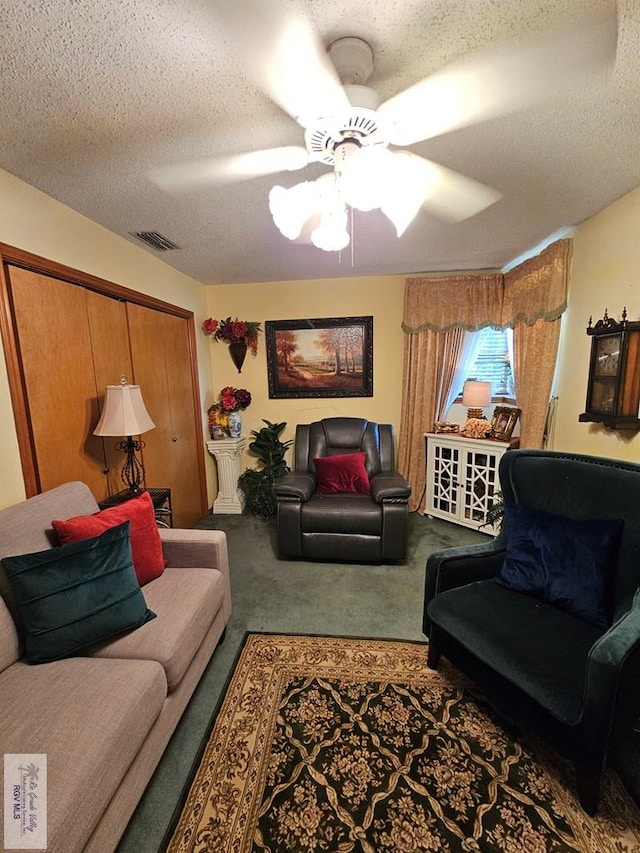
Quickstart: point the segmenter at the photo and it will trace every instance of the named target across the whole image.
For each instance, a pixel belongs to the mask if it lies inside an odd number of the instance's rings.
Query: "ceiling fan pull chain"
[[[354,208],[350,206],[350,223],[351,245],[351,267],[354,268],[354,245],[355,241],[354,226]]]

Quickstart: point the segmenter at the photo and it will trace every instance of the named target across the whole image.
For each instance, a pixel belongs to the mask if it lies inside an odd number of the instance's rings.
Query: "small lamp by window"
[[[116,443],[115,448],[126,452],[126,458],[121,473],[121,477],[127,488],[133,494],[141,493],[140,485],[144,483],[145,473],[143,463],[137,455],[144,445],[144,441],[132,439],[134,435],[139,435],[156,427],[148,413],[141,394],[140,385],[128,385],[126,377],[122,377],[120,385],[107,386],[101,416],[93,435],[104,436],[126,436],[125,440]]]
[[[468,419],[476,418],[481,419],[485,417],[483,409],[491,403],[491,383],[486,381],[466,380],[463,387],[462,404],[468,407],[467,416]]]

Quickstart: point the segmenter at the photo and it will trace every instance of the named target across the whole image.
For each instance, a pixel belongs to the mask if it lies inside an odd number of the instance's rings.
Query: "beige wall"
[[[585,332],[589,316],[593,317],[594,323],[603,316],[605,307],[612,318],[619,319],[625,305],[629,320],[640,320],[640,189],[636,189],[578,227],[574,237],[573,263],[567,311],[564,316],[556,384],[558,404],[552,448],[633,461],[640,461],[640,432],[611,430],[599,424],[579,423],[578,416],[585,408],[591,340]]]
[[[196,281],[176,271],[143,249],[112,233],[6,172],[0,170],[0,242],[8,244],[160,299],[194,312],[197,326],[206,315],[206,288]],[[11,404],[4,353],[0,351],[0,508],[24,498],[25,494]],[[204,403],[210,381],[209,343],[198,335],[197,339],[201,397]],[[214,466],[203,448],[206,459],[210,496],[213,490]]]
[[[220,319],[229,315],[246,320],[269,320],[374,315],[374,396],[369,398],[269,400],[264,335],[260,336],[258,356],[248,355],[240,375],[235,371],[226,344],[213,342],[198,331],[197,342],[203,412],[224,385],[247,388],[254,398],[244,417],[243,435],[262,426],[262,419],[288,422],[285,438],[292,438],[296,423],[337,415],[355,415],[393,424],[397,434],[401,414],[403,333],[400,328],[405,277],[401,276],[204,286],[177,272],[150,253],[117,236],[0,169],[0,242],[7,243],[194,311],[197,326],[207,315]],[[590,345],[585,329],[589,315],[598,320],[605,308],[616,318],[626,304],[630,320],[640,319],[640,239],[640,188],[576,228],[568,309],[563,319],[563,330],[555,390],[559,397],[553,440],[553,448],[640,461],[640,435],[607,430],[602,426],[578,423],[578,415],[584,410]],[[24,490],[4,360],[0,355],[0,507],[24,498]],[[215,465],[206,453],[210,501],[216,495]],[[255,459],[245,454],[241,467],[255,465]]]
[[[229,316],[243,320],[261,322],[263,331],[259,338],[258,354],[255,358],[248,352],[241,375],[234,368],[226,343],[210,341],[212,372],[215,381],[207,402],[213,402],[222,386],[231,385],[249,390],[253,398],[250,407],[243,412],[243,436],[262,427],[262,419],[288,423],[282,439],[293,438],[296,424],[334,416],[355,416],[393,424],[397,436],[400,420],[402,389],[403,334],[401,330],[404,284],[404,276],[391,276],[307,281],[217,285],[208,288],[209,315],[219,319]],[[373,316],[373,397],[349,398],[269,400],[264,329],[264,320],[343,317],[348,316]],[[255,458],[245,453],[240,468],[257,466]]]

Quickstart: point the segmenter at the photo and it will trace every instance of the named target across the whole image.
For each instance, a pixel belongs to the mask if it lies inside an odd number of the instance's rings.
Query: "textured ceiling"
[[[161,165],[303,142],[303,130],[245,76],[235,46],[220,25],[214,0],[3,0],[0,11],[0,166],[141,247],[132,231],[158,231],[181,248],[162,253],[144,249],[204,283],[283,280],[501,267],[564,226],[576,225],[640,184],[640,1],[618,0],[618,48],[613,72],[512,115],[490,120],[411,146],[413,151],[499,190],[503,198],[480,215],[451,226],[422,211],[400,240],[382,213],[355,213],[353,246],[338,255],[287,240],[276,230],[268,210],[268,191],[275,182],[289,186],[329,168],[313,164],[302,173],[287,173],[221,186],[167,194],[151,181],[149,172]],[[304,6],[324,44],[351,34],[367,39],[375,53],[375,69],[369,82],[384,100],[457,59],[493,45],[511,43],[615,10],[615,0],[372,0],[309,0]],[[281,0],[281,7],[292,7],[295,0]]]

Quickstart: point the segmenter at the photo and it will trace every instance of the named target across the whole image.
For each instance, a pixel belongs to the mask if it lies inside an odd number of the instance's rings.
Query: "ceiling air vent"
[[[154,249],[158,251],[165,251],[178,249],[181,248],[167,238],[157,232],[151,231],[141,231],[139,232],[133,232],[133,236],[134,236]]]

